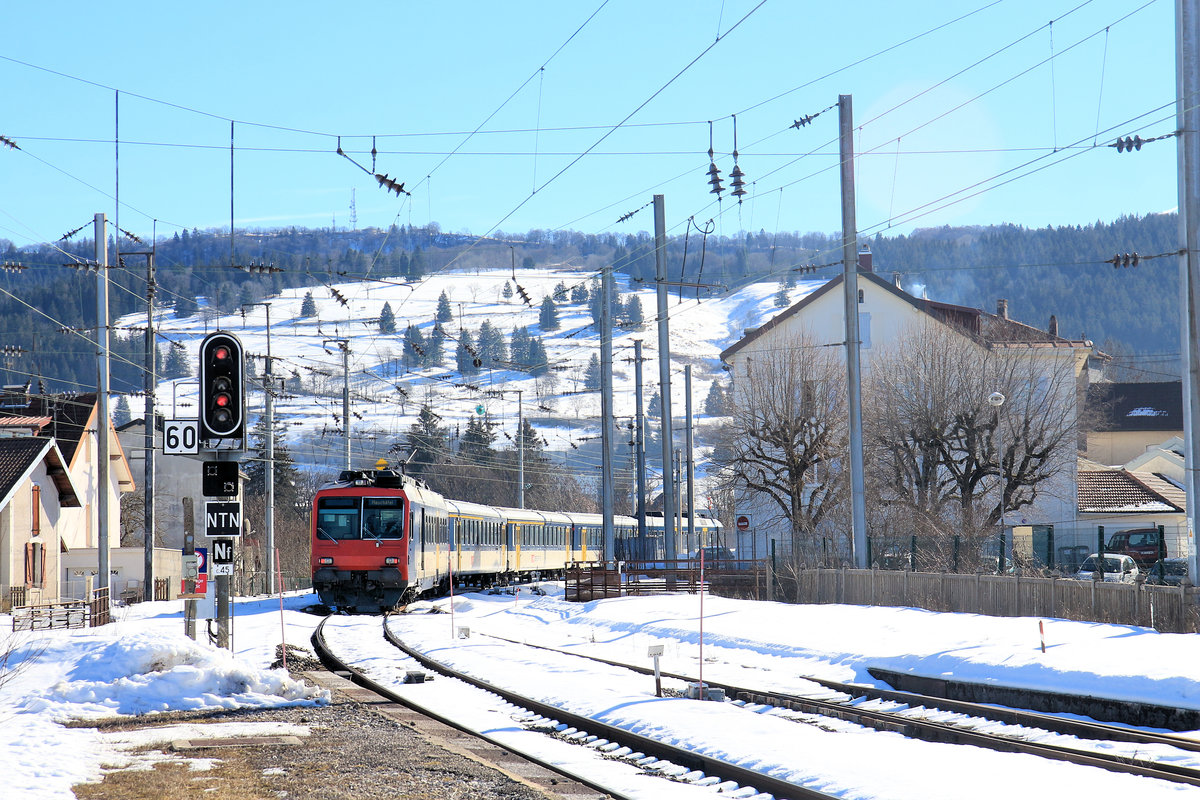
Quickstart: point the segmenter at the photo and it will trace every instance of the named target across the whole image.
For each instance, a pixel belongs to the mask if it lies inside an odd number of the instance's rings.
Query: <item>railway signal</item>
[[[211,334],[204,339],[200,347],[200,366],[199,373],[201,401],[200,419],[202,438],[210,439],[242,438],[244,425],[244,353],[240,341],[232,334],[218,331]]]

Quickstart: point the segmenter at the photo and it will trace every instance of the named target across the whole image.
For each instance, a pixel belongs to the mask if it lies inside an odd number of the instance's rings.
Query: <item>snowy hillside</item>
[[[244,314],[216,315],[202,305],[198,316],[179,319],[168,309],[158,316],[160,339],[182,344],[194,376],[199,341],[208,333],[221,328],[238,335],[253,363],[248,367],[261,376],[269,346],[276,376],[286,380],[286,391],[276,404],[276,417],[287,422],[286,443],[298,462],[326,472],[341,469],[343,440],[341,431],[343,359],[337,339],[348,342],[353,467],[371,467],[411,425],[423,404],[428,403],[454,435],[479,408],[498,426],[498,447],[509,447],[517,429],[519,391],[524,413],[545,440],[546,450],[582,473],[594,472],[600,458],[595,446],[585,455],[584,443],[599,439],[600,394],[583,390],[586,365],[601,345],[586,304],[560,303],[558,331],[542,331],[538,325],[540,304],[561,283],[569,288],[591,282],[592,274],[565,269],[527,269],[487,271],[447,271],[408,285],[398,278],[291,289],[269,300],[270,330],[263,305],[248,307]],[[669,308],[675,417],[682,420],[684,409],[684,365],[693,366],[692,408],[699,421],[712,380],[727,380],[718,360],[720,351],[778,311],[773,304],[777,284],[755,284],[727,297],[700,301],[671,295]],[[615,288],[623,299],[636,292],[646,319],[639,330],[619,328],[614,331],[614,410],[619,426],[628,423],[635,413],[634,339],[643,340],[645,403],[658,391],[656,295],[653,286],[636,286],[618,274]],[[454,370],[454,351],[461,328],[474,336],[487,320],[508,338],[515,327],[528,326],[531,336],[543,338],[551,370],[538,378],[514,369],[486,369],[467,377]],[[433,334],[439,297],[446,292],[454,319],[441,327],[448,334],[441,368],[410,369],[404,362],[404,332],[411,323],[428,338]],[[197,385],[194,378],[163,381],[159,386],[157,409],[167,419],[196,418]],[[395,334],[381,334],[378,322],[385,303],[395,313]],[[263,411],[263,394],[254,390],[247,401],[251,425]],[[791,294],[793,302],[821,284],[802,281]],[[312,291],[316,315],[302,315],[305,295]],[[628,436],[618,433],[617,457],[623,457]],[[144,325],[144,317],[131,316],[121,324]],[[504,297],[504,283],[513,285],[512,298]],[[530,298],[527,305],[515,290],[520,286]]]

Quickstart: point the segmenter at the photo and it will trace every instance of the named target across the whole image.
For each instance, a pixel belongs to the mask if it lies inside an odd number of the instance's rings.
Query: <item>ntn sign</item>
[[[240,536],[242,524],[242,517],[241,502],[222,502],[210,501],[205,503],[205,529],[207,537],[235,537]]]

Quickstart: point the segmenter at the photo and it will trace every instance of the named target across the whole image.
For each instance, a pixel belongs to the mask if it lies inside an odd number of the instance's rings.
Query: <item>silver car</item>
[[[1102,571],[1104,582],[1120,582],[1133,583],[1139,573],[1139,569],[1135,561],[1129,555],[1105,553],[1102,564],[1099,554],[1091,554],[1083,562],[1074,578],[1080,580],[1093,580],[1093,573]]]

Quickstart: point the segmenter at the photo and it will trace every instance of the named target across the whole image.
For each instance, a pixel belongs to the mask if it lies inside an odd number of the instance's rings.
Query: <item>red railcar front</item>
[[[387,487],[375,476],[356,478],[354,473],[344,473],[340,482],[319,490],[314,498],[311,558],[313,586],[323,604],[343,610],[362,612],[386,611],[397,605],[410,585],[408,554],[411,534],[407,527],[409,502],[401,480],[395,481],[397,488]]]

